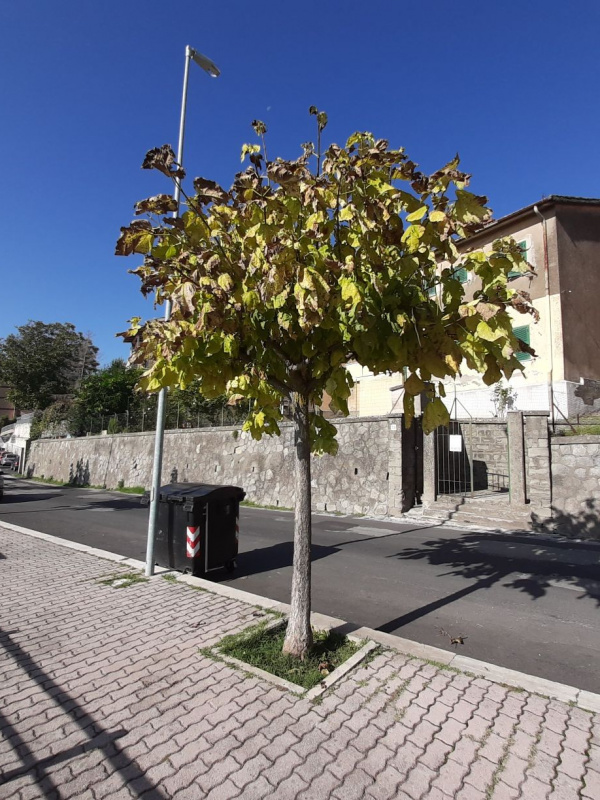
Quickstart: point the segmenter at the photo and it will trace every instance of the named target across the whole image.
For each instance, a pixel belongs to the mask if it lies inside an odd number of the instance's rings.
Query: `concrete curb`
[[[365,627],[357,627],[342,620],[318,613],[312,613],[311,619],[314,626],[321,629],[342,628],[348,634],[360,639],[370,640],[414,658],[435,662],[441,666],[463,672],[564,702],[570,703],[588,711],[600,714],[600,694],[594,693],[574,687],[449,652],[445,650]],[[289,612],[289,604],[279,602],[235,588],[185,574],[180,574],[176,581],[251,605],[285,614]],[[10,523],[0,522],[1,527],[58,545],[137,569],[145,569],[145,564],[137,560],[23,527]],[[154,570],[157,576],[173,571],[158,567]]]

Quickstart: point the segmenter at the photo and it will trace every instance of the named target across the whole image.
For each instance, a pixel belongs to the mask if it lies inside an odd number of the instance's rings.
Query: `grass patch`
[[[434,659],[430,659],[419,657],[418,656],[418,660],[435,667],[440,670],[444,670],[450,672],[458,674],[466,674],[464,671]]]
[[[62,487],[68,487],[80,489],[87,489],[106,490],[106,486],[89,484],[79,484],[74,482],[57,480],[50,477],[45,477],[41,476],[37,477],[32,476],[26,479],[35,482],[50,484]],[[109,490],[127,494],[131,494],[142,495],[146,490],[144,487],[138,486],[129,487],[119,486]],[[21,475],[15,475],[15,477],[25,477]]]
[[[247,507],[264,509],[271,510],[289,511],[293,511],[293,509],[289,507],[265,504],[265,505],[245,500],[240,503],[240,505]]]
[[[114,574],[102,580],[99,580],[98,583],[116,588],[126,588],[134,584],[146,582],[149,580],[137,572],[129,572],[127,573],[120,573]]]
[[[163,579],[169,582],[177,582],[178,579],[176,575],[174,575],[171,573],[166,573],[168,574],[163,574],[162,577]]]
[[[335,632],[314,631],[314,646],[304,661],[283,654],[282,650],[285,634],[285,626],[266,630],[264,623],[254,628],[236,635],[225,637],[218,646],[218,652],[230,656],[308,689],[317,685],[332,671],[360,649],[361,644],[350,641],[347,637]]]
[[[565,436],[584,435],[600,435],[600,423],[595,425],[581,425],[579,426],[575,425],[575,431],[570,429],[565,432]]]

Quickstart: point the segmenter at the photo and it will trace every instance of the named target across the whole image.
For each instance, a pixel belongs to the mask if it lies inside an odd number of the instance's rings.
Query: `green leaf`
[[[405,380],[404,385],[405,391],[410,395],[415,396],[419,394],[425,390],[426,386],[424,382],[414,373],[413,373]]]
[[[423,418],[423,432],[427,435],[437,428],[444,425],[448,425],[450,419],[448,410],[442,400],[438,396],[425,406]]]

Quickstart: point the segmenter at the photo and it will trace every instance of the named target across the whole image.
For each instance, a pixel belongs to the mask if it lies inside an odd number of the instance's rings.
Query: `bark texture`
[[[296,456],[295,471],[295,507],[293,572],[291,598],[291,606],[283,652],[303,659],[313,643],[310,621],[311,605],[311,544],[312,532],[311,509],[311,454],[308,397],[299,397],[296,403],[294,412]]]

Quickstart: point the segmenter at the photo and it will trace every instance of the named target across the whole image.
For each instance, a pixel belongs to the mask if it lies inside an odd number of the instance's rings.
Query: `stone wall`
[[[483,488],[504,489],[508,488],[508,460],[507,427],[506,422],[501,420],[477,419],[468,424],[463,424],[466,438],[472,435],[472,452],[475,488]]]
[[[526,496],[526,500],[538,516],[550,515],[551,493],[551,457],[549,445],[548,418],[546,412],[523,412],[523,426]]]
[[[553,436],[550,442],[552,482],[552,519],[546,523],[546,527],[580,538],[589,538],[600,539],[600,436]]]
[[[265,437],[259,442],[237,428],[218,428],[165,432],[162,484],[169,483],[174,469],[179,481],[237,485],[244,488],[250,501],[273,506],[292,507],[294,502],[294,470],[293,433],[291,425],[283,424],[281,437]],[[402,445],[403,425],[401,417],[337,419],[339,450],[337,457],[326,456],[313,458],[312,480],[314,509],[347,513],[386,514],[393,504],[396,513],[402,509],[406,490],[402,475]],[[55,440],[39,440],[32,443],[27,467],[34,476],[114,488],[118,485],[149,487],[151,480],[154,433],[142,433]]]

